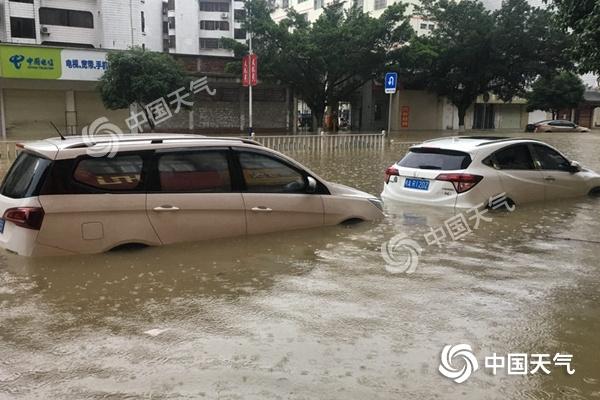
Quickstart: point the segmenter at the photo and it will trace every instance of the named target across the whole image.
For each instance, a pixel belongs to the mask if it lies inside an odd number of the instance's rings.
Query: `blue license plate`
[[[0,219],[0,233],[3,233],[5,224],[5,220],[1,218]]]
[[[428,180],[418,179],[406,178],[404,183],[404,187],[407,188],[419,190],[428,190],[429,186],[429,182]]]

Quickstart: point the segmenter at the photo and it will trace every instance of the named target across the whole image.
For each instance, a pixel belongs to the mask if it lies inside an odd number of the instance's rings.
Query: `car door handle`
[[[180,210],[179,208],[174,206],[168,205],[161,205],[163,206],[154,207],[153,210],[158,212],[169,211],[176,211]]]
[[[548,176],[544,178],[544,180],[552,182],[556,180],[555,178],[551,176]]]
[[[258,207],[253,207],[252,206],[251,211],[256,212],[265,212],[267,213],[272,212],[272,209],[267,207],[261,206],[256,206]]]

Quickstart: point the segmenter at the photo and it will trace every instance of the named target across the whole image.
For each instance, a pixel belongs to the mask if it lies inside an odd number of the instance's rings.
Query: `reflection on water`
[[[386,204],[387,219],[377,223],[110,253],[105,255],[33,260],[2,253],[0,261],[0,398],[157,398],[292,399],[345,398],[583,399],[600,397],[600,265],[599,200],[583,199],[523,207],[512,213],[492,213],[493,219],[460,241],[427,246],[423,235],[452,216],[452,211],[413,206]],[[479,370],[464,384],[456,385],[436,372],[444,344],[470,343],[480,360],[491,353],[574,353],[574,376],[552,368],[552,374],[521,377]],[[398,138],[385,150],[349,150],[321,156],[301,151],[291,155],[328,179],[380,193],[384,168],[401,157],[407,145],[399,143],[423,138]],[[401,232],[424,247],[415,274],[388,274],[380,254],[381,244]],[[600,136],[586,135],[541,136],[587,166],[600,170]],[[155,337],[144,333],[152,329],[165,330]]]

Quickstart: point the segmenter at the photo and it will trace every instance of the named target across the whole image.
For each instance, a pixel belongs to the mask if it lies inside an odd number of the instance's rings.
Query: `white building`
[[[371,16],[376,18],[380,17],[388,6],[400,2],[407,4],[407,8],[406,12],[411,15],[410,24],[417,34],[425,34],[433,29],[434,25],[432,22],[425,20],[415,12],[415,6],[419,4],[419,0],[350,0],[343,2],[344,7],[348,8],[355,4],[362,8],[364,12],[368,12]],[[332,4],[334,0],[277,0],[277,9],[273,12],[272,17],[274,21],[278,22],[285,18],[287,13],[288,9],[292,8],[304,16],[308,21],[313,22],[321,15],[324,6]]]
[[[221,38],[225,37],[246,40],[246,33],[241,28],[241,21],[244,17],[244,2],[234,0],[51,0],[0,0],[0,42],[68,47],[115,49],[126,49],[133,46],[138,46],[155,51],[165,51],[178,54],[228,56],[231,52],[222,48]]]
[[[25,139],[54,135],[51,122],[63,131],[73,135],[99,117],[105,116],[126,130],[124,122],[129,114],[128,110],[105,110],[96,89],[97,83],[107,66],[107,50],[122,50],[137,46],[154,51],[163,51],[191,58],[198,56],[217,56],[202,58],[224,62],[223,57],[232,56],[231,51],[223,49],[221,37],[245,40],[246,34],[241,28],[241,21],[244,17],[244,2],[234,0],[0,0],[0,135],[5,138]]]

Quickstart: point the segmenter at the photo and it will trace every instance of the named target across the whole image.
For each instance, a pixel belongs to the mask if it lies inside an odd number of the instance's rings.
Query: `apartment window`
[[[229,29],[229,22],[227,21],[218,21],[202,20],[204,21],[200,21],[200,29],[203,30],[215,30],[228,31]]]
[[[168,0],[168,10],[172,10],[171,11],[175,10],[175,0]]]
[[[33,4],[33,0],[9,0],[12,2],[17,2],[24,3]]]
[[[242,29],[235,29],[234,32],[234,39],[246,39],[246,30]]]
[[[35,20],[31,18],[26,18],[10,17],[11,31],[11,36],[18,38],[27,38],[36,39]]]
[[[39,9],[40,19],[40,24],[51,25],[85,28],[94,28],[93,17],[92,12],[74,10],[51,8],[43,7]]]
[[[176,25],[175,21],[175,17],[169,17],[168,20],[168,28],[171,29],[175,29]]]
[[[176,48],[176,37],[175,35],[171,35],[170,37],[169,35],[169,48]]]
[[[319,9],[323,7],[323,0],[314,0],[314,9]]]
[[[387,0],[375,0],[374,5],[374,9],[376,10],[385,8],[387,5]]]
[[[145,15],[144,11],[141,11],[141,32],[144,33],[145,33],[146,23],[145,19]]]
[[[429,30],[433,30],[435,27],[435,25],[433,24],[429,24],[428,27]]]
[[[427,29],[427,24],[423,23],[420,24],[420,29]]]
[[[163,32],[164,34],[168,34],[169,26],[168,22],[164,21],[163,22]]]
[[[215,12],[229,12],[229,3],[219,2],[214,2],[202,1],[199,3],[200,9],[200,11]]]
[[[285,9],[289,8],[289,0],[281,0],[281,7]]]
[[[200,42],[199,40],[201,50],[202,49],[219,49],[223,48],[223,46],[221,40],[216,38],[200,38]]]
[[[238,9],[234,10],[234,19],[237,21],[241,21],[245,20],[245,10],[241,9]]]

